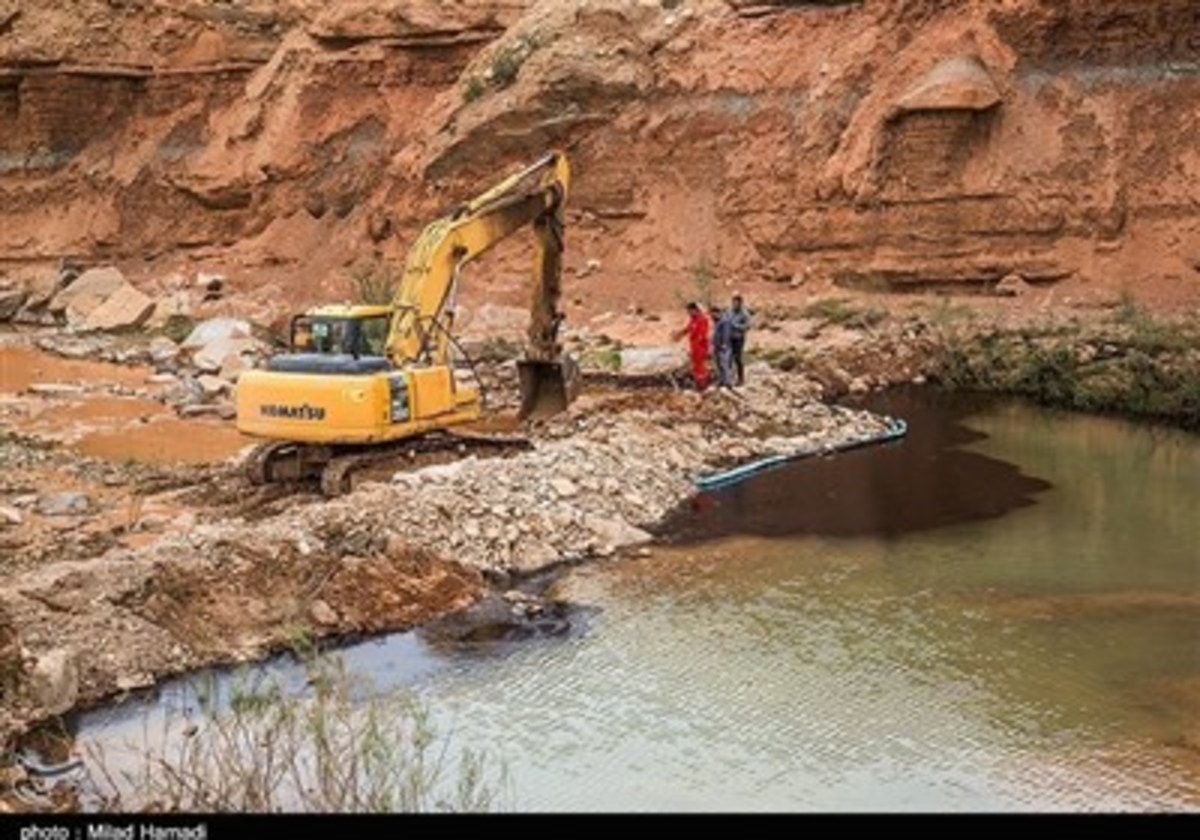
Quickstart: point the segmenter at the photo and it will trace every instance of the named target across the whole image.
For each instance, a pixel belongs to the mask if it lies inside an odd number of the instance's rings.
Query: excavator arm
[[[571,177],[566,156],[556,151],[510,177],[426,227],[411,249],[394,303],[386,352],[397,367],[409,364],[447,364],[455,312],[455,299],[461,268],[525,226],[532,226],[536,243],[531,294],[531,320],[525,357],[520,363],[523,417],[555,413],[564,409],[574,396],[578,376],[574,364],[563,355],[558,339],[563,246],[563,210]]]
[[[575,371],[569,360],[564,360],[558,337],[563,245],[563,209],[571,176],[565,155],[556,151],[427,226],[411,249],[394,303],[386,352],[397,367],[413,364],[447,365],[455,311],[455,298],[460,272],[465,265],[524,227],[532,226],[536,239],[528,345],[522,365],[522,416],[561,410],[572,396]]]

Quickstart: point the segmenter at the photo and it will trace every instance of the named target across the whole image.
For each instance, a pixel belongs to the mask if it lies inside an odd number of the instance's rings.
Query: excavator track
[[[299,444],[281,441],[263,444],[256,448],[246,462],[245,473],[251,483],[257,485],[318,479],[324,495],[332,498],[353,490],[355,475],[398,459],[413,463],[423,456],[445,452],[463,456],[472,453],[502,454],[531,449],[532,445],[526,437],[440,431],[391,443],[357,447],[336,447]]]
[[[350,492],[353,488],[356,475],[399,458],[412,462],[420,456],[443,452],[451,452],[463,457],[470,453],[488,453],[497,455],[531,449],[532,445],[526,437],[497,436],[441,431],[387,445],[372,447],[337,455],[326,466],[321,475],[321,488],[324,495],[331,498]]]
[[[304,444],[287,441],[273,441],[258,445],[245,462],[244,472],[251,484],[260,485],[287,482],[297,482],[319,476],[328,462],[335,456],[332,448],[327,446]]]

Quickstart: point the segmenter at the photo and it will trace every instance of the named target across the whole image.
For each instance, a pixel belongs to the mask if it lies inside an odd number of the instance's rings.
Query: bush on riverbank
[[[1112,412],[1167,422],[1200,431],[1200,323],[1195,319],[1180,321],[1156,320],[1135,304],[1119,305],[1111,322],[1089,327],[1073,326],[943,336],[935,365],[935,375],[942,384],[950,388],[1018,394],[1048,405],[1094,412]]]
[[[153,744],[145,743],[135,756],[136,770],[120,770],[103,750],[92,750],[92,788],[102,810],[144,810],[154,812],[276,812],[367,813],[492,810],[497,805],[504,772],[491,773],[481,755],[465,751],[451,765],[449,751],[433,728],[424,706],[400,693],[378,694],[368,685],[347,675],[339,660],[316,660],[308,666],[311,692],[299,697],[272,680],[263,685],[236,684],[221,703],[215,681],[199,690],[202,713],[196,722],[170,724]]]

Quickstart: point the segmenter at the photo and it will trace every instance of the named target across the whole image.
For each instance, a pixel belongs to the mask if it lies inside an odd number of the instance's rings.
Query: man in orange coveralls
[[[708,364],[710,352],[709,338],[710,328],[709,321],[698,304],[692,301],[686,305],[689,318],[687,326],[675,334],[677,340],[686,336],[689,341],[689,352],[693,376],[697,388],[700,392],[706,389],[709,377]]]

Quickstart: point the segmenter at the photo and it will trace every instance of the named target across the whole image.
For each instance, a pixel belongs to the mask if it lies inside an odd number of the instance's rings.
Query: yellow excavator
[[[394,300],[388,305],[336,305],[319,307],[291,319],[290,352],[272,357],[264,368],[242,373],[236,388],[237,427],[242,433],[264,439],[247,461],[248,476],[255,484],[319,477],[327,495],[349,490],[351,472],[362,463],[415,443],[463,448],[465,442],[504,444],[497,438],[452,433],[451,428],[480,419],[482,411],[479,389],[459,381],[454,367],[456,296],[463,266],[529,224],[535,233],[532,308],[527,347],[518,367],[522,400],[520,418],[548,416],[566,409],[578,391],[578,368],[559,343],[564,216],[570,173],[566,156],[555,151],[428,225],[411,248]]]

